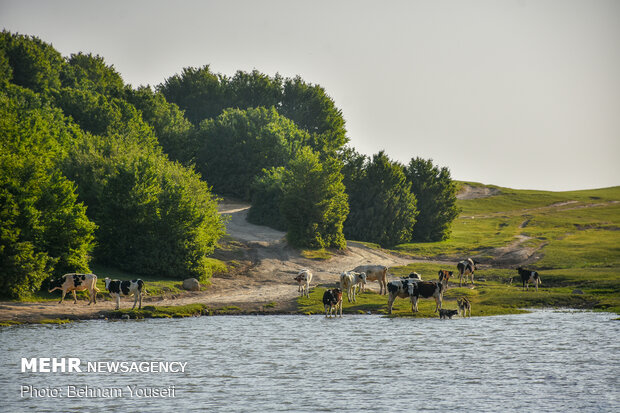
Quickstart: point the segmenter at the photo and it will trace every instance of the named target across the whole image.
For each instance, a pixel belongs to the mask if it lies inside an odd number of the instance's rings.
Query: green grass
[[[397,246],[394,250],[415,256],[434,257],[442,256],[457,259],[467,256],[474,256],[490,260],[489,249],[506,246],[516,240],[515,236],[522,235],[533,238],[524,245],[532,247],[542,247],[539,252],[543,259],[535,264],[535,268],[571,268],[616,267],[620,265],[620,187],[581,191],[559,192],[517,190],[493,187],[499,189],[500,193],[491,197],[457,201],[462,213],[453,224],[451,238],[445,241],[432,243],[410,243]]]
[[[177,318],[197,316],[205,314],[208,310],[206,305],[202,304],[187,304],[189,305],[175,306],[143,306],[142,309],[121,309],[113,311],[109,313],[109,318],[123,318],[123,316],[128,316],[132,319],[155,318]]]
[[[323,248],[321,249],[312,250],[310,249],[303,250],[302,249],[301,254],[304,258],[315,260],[327,260],[331,258],[333,253]]]

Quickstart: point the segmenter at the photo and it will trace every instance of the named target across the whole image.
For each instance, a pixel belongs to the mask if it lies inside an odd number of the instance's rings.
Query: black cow
[[[517,270],[521,278],[523,285],[523,290],[526,290],[526,284],[529,292],[529,283],[534,283],[537,291],[538,291],[538,283],[543,284],[538,273],[539,272],[524,269],[520,266]]]
[[[334,316],[338,316],[338,309],[340,309],[340,317],[342,317],[342,296],[343,292],[339,287],[334,289],[325,291],[323,297],[323,302],[325,310],[325,316],[328,317],[328,312],[330,318],[334,309],[336,310]]]

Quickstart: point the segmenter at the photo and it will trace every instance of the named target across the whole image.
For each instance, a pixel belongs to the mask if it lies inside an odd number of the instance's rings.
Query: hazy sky
[[[406,164],[412,157],[432,158],[438,165],[450,167],[453,178],[524,189],[568,190],[620,185],[620,0],[527,0],[309,1],[156,1],[152,0],[60,1],[0,0],[0,25],[8,31],[37,36],[67,56],[78,51],[102,55],[131,85],[156,85],[185,68],[210,64],[213,71],[228,75],[255,69],[270,75],[301,76],[305,81],[323,86],[343,112],[351,145],[368,156],[384,149],[389,156]]]

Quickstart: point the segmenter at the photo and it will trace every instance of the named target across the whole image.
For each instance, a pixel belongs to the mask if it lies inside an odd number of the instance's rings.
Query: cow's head
[[[363,284],[366,284],[367,280],[367,276],[365,272],[361,272],[363,273],[359,273],[359,277],[362,281]]]
[[[109,285],[111,281],[112,280],[108,277],[107,276],[104,280],[105,288],[108,289],[109,289]]]

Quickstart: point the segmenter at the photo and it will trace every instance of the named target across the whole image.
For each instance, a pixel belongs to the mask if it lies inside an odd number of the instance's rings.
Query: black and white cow
[[[520,266],[517,270],[521,278],[523,285],[523,290],[526,290],[526,284],[529,292],[529,283],[533,283],[536,287],[536,291],[538,291],[538,284],[542,284],[542,282],[538,273],[539,272],[524,269]]]
[[[461,261],[457,264],[457,268],[459,272],[460,281],[459,282],[459,286],[462,286],[463,277],[465,276],[466,284],[468,276],[470,276],[472,285],[474,282],[474,271],[477,270],[477,266],[478,262],[470,258],[466,259],[468,260]]]
[[[62,297],[58,304],[62,303],[67,292],[71,291],[74,299],[74,304],[77,303],[76,291],[86,290],[89,295],[89,305],[94,302],[96,305],[96,293],[99,291],[96,286],[97,280],[97,276],[94,274],[86,274],[71,273],[63,275],[60,279],[51,280],[49,292],[51,293],[57,289],[62,290]]]
[[[395,301],[396,297],[405,298],[410,298],[412,305],[412,312],[418,312],[417,302],[420,297],[425,298],[434,298],[436,302],[436,307],[435,312],[441,309],[443,290],[443,284],[436,281],[421,281],[414,279],[401,279],[388,282],[388,313],[391,314],[394,301]]]
[[[331,317],[333,311],[335,310],[334,318],[338,315],[338,310],[340,310],[340,317],[342,317],[342,297],[343,293],[340,288],[330,289],[325,291],[322,300],[324,305],[326,317]]]
[[[142,295],[144,288],[144,282],[140,279],[128,281],[112,280],[109,278],[105,278],[105,289],[109,292],[111,297],[116,299],[116,310],[118,310],[120,306],[120,296],[122,295],[129,296],[134,295],[134,304],[132,308],[133,310],[135,307],[137,302],[139,301],[139,310],[141,307]]]

